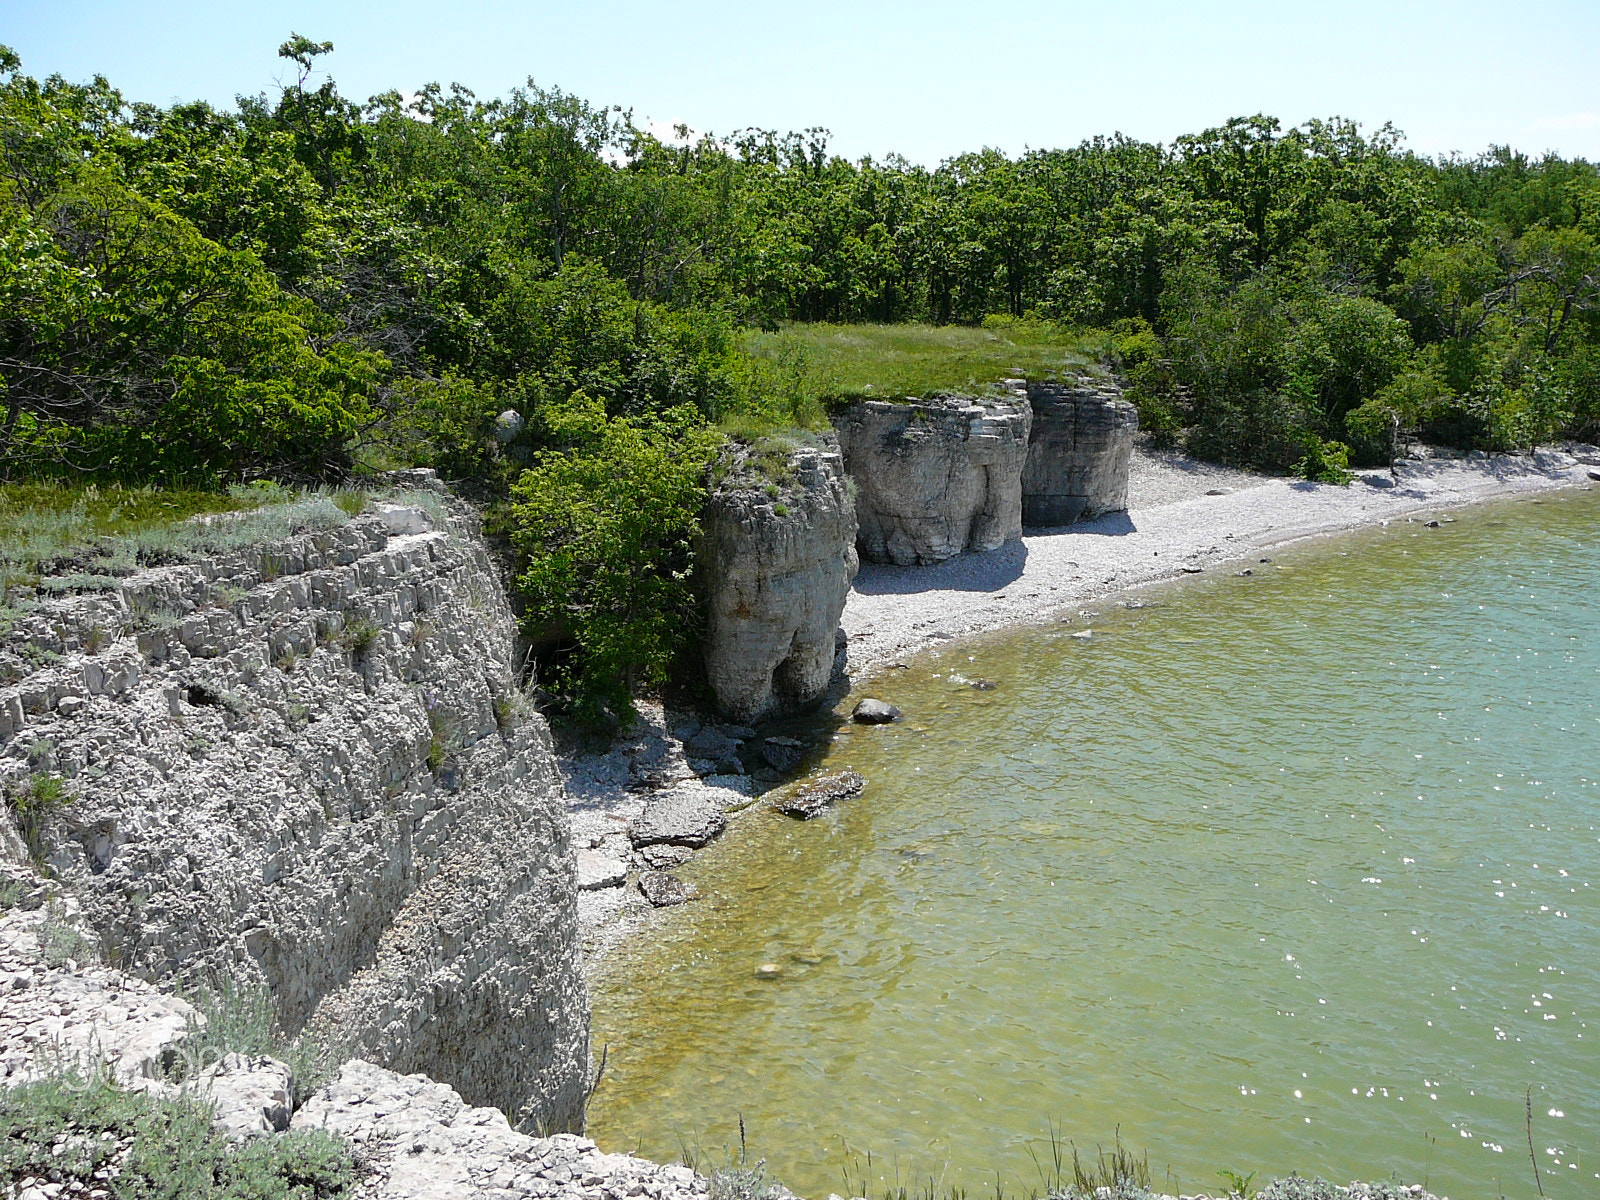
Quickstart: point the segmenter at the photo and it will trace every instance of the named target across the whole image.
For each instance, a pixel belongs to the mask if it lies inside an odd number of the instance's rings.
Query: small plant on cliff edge
[[[293,1073],[296,1106],[330,1078],[337,1057],[306,1031],[295,1037],[285,1035],[277,1019],[270,991],[264,984],[240,982],[226,976],[196,986],[183,994],[199,1015],[190,1019],[169,1075],[178,1082],[192,1078],[230,1053],[269,1056],[287,1064]]]
[[[42,838],[45,821],[53,813],[63,808],[74,799],[64,779],[57,775],[37,772],[24,779],[9,779],[0,790],[7,810],[28,850],[30,857],[38,864],[46,856]]]
[[[777,1181],[768,1176],[764,1159],[749,1164],[744,1120],[741,1113],[739,1120],[740,1144],[737,1163],[730,1158],[725,1165],[714,1169],[708,1179],[708,1200],[778,1200],[787,1192]]]
[[[364,659],[376,644],[382,633],[381,627],[364,618],[348,622],[339,637],[340,644],[358,660]]]
[[[1257,1172],[1250,1172],[1242,1175],[1235,1171],[1225,1169],[1218,1172],[1219,1177],[1223,1179],[1228,1187],[1227,1196],[1232,1200],[1251,1200],[1256,1194],[1252,1189],[1252,1184]]]

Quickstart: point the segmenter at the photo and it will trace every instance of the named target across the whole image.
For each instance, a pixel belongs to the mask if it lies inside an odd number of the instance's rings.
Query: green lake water
[[[1219,1170],[1423,1181],[1456,1199],[1535,1195],[1524,1099],[1547,1196],[1600,1197],[1600,491],[1461,511],[1438,530],[1407,522],[1270,557],[1252,571],[1145,592],[1141,610],[1103,601],[1096,617],[952,645],[874,681],[869,690],[906,711],[896,726],[840,730],[822,766],[861,770],[868,790],[811,824],[753,812],[686,871],[706,897],[678,913],[662,938],[615,961],[595,995],[594,1046],[609,1045],[609,1068],[592,1106],[590,1132],[605,1149],[675,1159],[686,1146],[709,1168],[737,1149],[742,1114],[751,1154],[804,1196],[937,1181],[987,1195],[1036,1188],[1051,1159],[1050,1131],[1089,1154],[1115,1137],[1148,1155],[1154,1185],[1173,1191],[1223,1190]],[[778,980],[756,978],[762,962],[782,965]],[[981,692],[950,676],[997,680]]]

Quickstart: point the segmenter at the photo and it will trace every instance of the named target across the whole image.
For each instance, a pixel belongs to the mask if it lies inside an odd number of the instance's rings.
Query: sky
[[[159,103],[202,98],[226,107],[238,94],[272,93],[293,75],[275,49],[293,31],[336,46],[321,62],[351,99],[456,80],[489,98],[528,80],[632,110],[636,120],[723,134],[751,126],[783,130],[826,127],[834,150],[851,158],[895,152],[930,166],[954,154],[989,146],[1014,154],[1112,133],[1161,142],[1262,111],[1292,124],[1337,114],[1370,130],[1392,121],[1419,154],[1478,153],[1493,144],[1600,161],[1600,0],[1319,0],[1221,0],[906,2],[815,0],[785,6],[706,0],[640,2],[447,0],[218,2],[187,0],[0,0],[0,40],[22,55],[24,72],[82,80],[102,73],[130,99]]]

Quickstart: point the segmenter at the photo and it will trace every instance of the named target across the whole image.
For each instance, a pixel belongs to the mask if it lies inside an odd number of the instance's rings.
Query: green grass
[[[338,526],[363,510],[369,495],[356,491],[301,491],[266,482],[235,487],[224,493],[36,482],[0,484],[0,606],[15,588],[32,588],[51,593],[99,591],[114,589],[117,580],[144,566],[187,561],[204,555],[260,544],[303,531]]]
[[[990,318],[981,326],[792,324],[773,332],[758,332],[749,336],[745,347],[757,366],[757,385],[765,383],[766,395],[751,410],[734,413],[722,423],[725,432],[751,438],[781,426],[786,415],[800,428],[815,427],[830,403],[862,397],[900,399],[942,392],[985,394],[1011,376],[1039,381],[1068,376],[1104,357],[1107,350],[1105,334],[1073,332],[1053,323]]]

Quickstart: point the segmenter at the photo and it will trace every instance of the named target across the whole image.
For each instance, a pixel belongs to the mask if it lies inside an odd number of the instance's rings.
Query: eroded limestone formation
[[[1138,415],[1113,381],[1105,379],[1062,383],[1030,383],[1027,388],[1033,419],[1022,483],[1022,519],[1030,527],[1060,526],[1106,513],[1126,510],[1130,464]]]
[[[845,410],[837,422],[847,469],[856,486],[860,553],[870,560],[901,565],[925,565],[943,561],[967,550],[992,550],[1020,536],[1022,521],[1021,476],[1028,449],[1030,411],[1021,394],[1000,398],[941,396],[904,402],[858,400]]]
[[[785,457],[740,451],[707,503],[698,555],[704,590],[706,621],[704,656],[708,680],[720,711],[735,721],[750,722],[783,712],[802,710],[822,699],[832,673],[839,618],[857,567],[855,510],[846,484],[839,452],[827,446],[799,448]]]
[[[574,871],[563,794],[544,721],[523,702],[513,668],[514,618],[471,511],[440,494],[419,492],[341,525],[202,561],[133,574],[112,591],[45,600],[15,624],[7,650],[25,640],[45,666],[0,689],[0,783],[15,790],[44,772],[66,777],[68,798],[22,833],[81,906],[110,961],[150,980],[236,978],[266,984],[287,1030],[311,1026],[330,1044],[405,1072],[424,1071],[468,1096],[557,1129],[580,1119],[587,1064],[586,996],[578,965]]]

